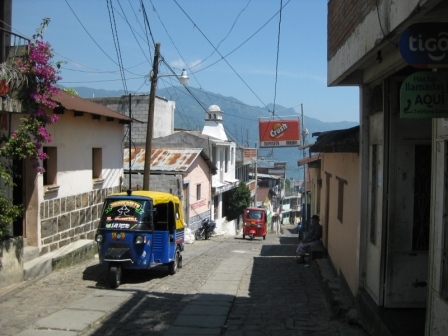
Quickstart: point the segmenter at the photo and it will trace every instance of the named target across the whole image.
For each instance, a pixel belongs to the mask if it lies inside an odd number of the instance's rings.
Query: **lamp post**
[[[143,180],[143,190],[149,190],[150,176],[150,168],[151,152],[153,132],[154,119],[155,101],[155,94],[157,85],[157,81],[159,77],[170,76],[174,76],[178,77],[179,81],[182,85],[187,85],[189,81],[185,68],[180,75],[174,74],[168,74],[158,75],[158,66],[160,54],[160,43],[156,43],[155,48],[153,64],[153,68],[150,74],[151,85],[150,89],[149,102],[148,116],[147,131],[145,151],[144,177]]]
[[[304,228],[306,232],[307,230],[307,224],[308,226],[307,219],[307,215],[308,217],[307,210],[307,196],[306,194],[307,190],[306,185],[307,181],[306,180],[306,166],[305,162],[303,166],[304,170],[304,176],[303,189],[302,191],[304,196],[303,205],[304,203],[304,208],[302,211],[302,228]],[[306,133],[304,125],[303,106],[301,103],[302,130],[302,159],[306,158],[305,157],[305,143]]]

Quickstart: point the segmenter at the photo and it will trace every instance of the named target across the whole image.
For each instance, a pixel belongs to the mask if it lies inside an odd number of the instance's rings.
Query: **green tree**
[[[285,180],[285,190],[287,191],[291,191],[291,182],[289,178],[288,178],[286,179]]]
[[[231,198],[227,217],[228,220],[232,220],[237,218],[243,213],[244,209],[250,205],[250,194],[251,194],[249,189],[243,181],[240,181],[238,188],[234,192]]]

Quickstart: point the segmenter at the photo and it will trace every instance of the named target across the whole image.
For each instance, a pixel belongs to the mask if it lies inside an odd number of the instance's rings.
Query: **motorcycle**
[[[213,233],[215,228],[216,228],[216,222],[214,221],[210,221],[210,219],[208,218],[204,218],[201,222],[201,226],[196,230],[195,235],[195,239],[198,240],[203,239],[207,240]]]

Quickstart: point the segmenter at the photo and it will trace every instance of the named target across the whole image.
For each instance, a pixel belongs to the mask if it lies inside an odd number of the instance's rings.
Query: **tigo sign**
[[[399,48],[401,55],[406,62],[414,67],[423,68],[448,67],[448,23],[419,23],[410,26],[400,35]]]
[[[261,148],[274,147],[290,147],[299,146],[300,136],[300,126],[298,120],[272,120],[268,121],[259,121],[259,128],[260,146]]]

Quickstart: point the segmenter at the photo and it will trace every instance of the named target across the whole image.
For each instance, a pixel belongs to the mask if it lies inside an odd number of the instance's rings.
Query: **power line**
[[[281,0],[280,3],[279,18],[278,31],[277,50],[276,64],[275,79],[274,99],[273,106],[272,116],[274,117],[275,111],[276,100],[277,90],[278,70],[278,65],[280,45],[280,34],[281,30],[282,12],[282,3],[283,1]]]
[[[117,54],[118,64],[120,71],[120,73],[125,94],[127,94],[126,78],[123,70],[123,66],[120,47],[117,29],[115,19],[113,7],[111,1],[113,0],[106,0],[109,14],[109,19],[111,27],[112,34],[114,42],[115,49]]]
[[[176,4],[182,11],[187,17],[195,26],[203,36],[216,51],[220,56],[232,70],[237,76],[246,86],[255,96],[263,105],[267,107],[266,105],[261,99],[252,89],[244,80],[238,73],[230,64],[227,60],[216,48],[213,44],[202,31],[195,23],[190,17],[178,3],[177,0],[173,0]]]

